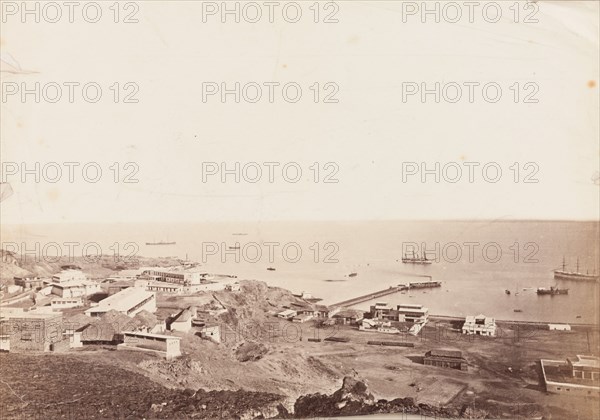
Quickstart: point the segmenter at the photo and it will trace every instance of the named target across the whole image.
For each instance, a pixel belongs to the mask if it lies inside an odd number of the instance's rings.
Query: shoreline
[[[497,324],[519,325],[538,326],[546,326],[549,324],[567,324],[572,327],[581,328],[591,328],[598,327],[600,324],[580,323],[562,323],[556,322],[534,321],[526,321],[508,320],[496,319]],[[430,320],[443,321],[464,321],[464,317],[450,316],[444,315],[432,314],[428,316]]]

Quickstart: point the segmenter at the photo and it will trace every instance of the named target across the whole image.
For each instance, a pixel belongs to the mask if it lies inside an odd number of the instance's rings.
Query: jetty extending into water
[[[397,286],[391,286],[387,289],[382,290],[363,295],[350,299],[330,305],[330,307],[347,307],[351,306],[384,296],[402,291],[413,289],[437,287],[441,287],[441,282],[437,281],[428,281],[426,282],[418,282],[406,284],[401,284]]]
[[[370,293],[330,305],[330,307],[347,307],[351,306],[367,301],[398,292],[403,290],[407,290],[407,286],[403,285],[397,286],[391,286],[387,289],[382,290]]]

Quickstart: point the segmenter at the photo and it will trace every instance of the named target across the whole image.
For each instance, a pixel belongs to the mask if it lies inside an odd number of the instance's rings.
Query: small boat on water
[[[152,246],[165,245],[174,245],[177,243],[175,242],[170,242],[160,241],[158,242],[146,242],[146,245]]]
[[[540,295],[567,295],[569,289],[559,289],[561,288],[551,286],[550,288],[538,288],[537,290],[537,294]]]
[[[239,250],[240,248],[240,246],[229,246],[228,249],[231,250]]]
[[[505,292],[505,294],[510,295],[511,294],[510,290],[506,289]]]
[[[579,319],[583,317],[581,315],[577,315],[576,318]]]
[[[351,273],[347,276],[350,277],[356,277],[358,274],[355,272]]]
[[[276,269],[272,267],[268,267],[267,270],[270,271],[275,271]]]
[[[524,312],[520,309],[515,309],[512,311],[517,312]]]

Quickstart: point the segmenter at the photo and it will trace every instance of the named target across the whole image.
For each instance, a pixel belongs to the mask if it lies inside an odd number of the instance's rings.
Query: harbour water
[[[443,284],[441,288],[415,290],[389,295],[379,299],[393,304],[406,303],[425,304],[432,314],[458,316],[483,313],[496,319],[577,323],[599,323],[600,287],[597,283],[555,280],[552,270],[560,267],[564,256],[574,269],[577,256],[582,271],[598,269],[600,256],[598,241],[600,230],[598,222],[548,222],[499,220],[483,222],[430,221],[324,222],[202,223],[115,225],[54,225],[2,226],[3,249],[8,243],[32,250],[38,242],[41,248],[51,242],[59,244],[67,256],[66,242],[77,242],[75,256],[81,256],[83,244],[97,243],[104,254],[111,255],[118,249],[123,257],[129,254],[152,257],[175,256],[201,262],[207,272],[236,275],[241,279],[256,279],[297,292],[305,291],[323,299],[323,303],[333,303],[403,283],[423,281],[429,276]],[[403,264],[401,260],[406,243],[426,244],[428,258],[436,261],[430,265]],[[538,296],[535,288],[557,286],[570,289],[568,295]],[[146,242],[168,237],[176,245],[146,246]],[[357,308],[367,308],[371,302],[363,302]],[[93,254],[98,247],[88,247],[88,254]]]

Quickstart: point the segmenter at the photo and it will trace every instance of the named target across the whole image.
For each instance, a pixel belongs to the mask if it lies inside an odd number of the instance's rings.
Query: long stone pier
[[[387,289],[382,290],[370,293],[330,305],[330,307],[345,307],[352,306],[357,304],[391,294],[396,293],[403,290],[408,290],[408,287],[404,285],[397,286],[391,286]]]

